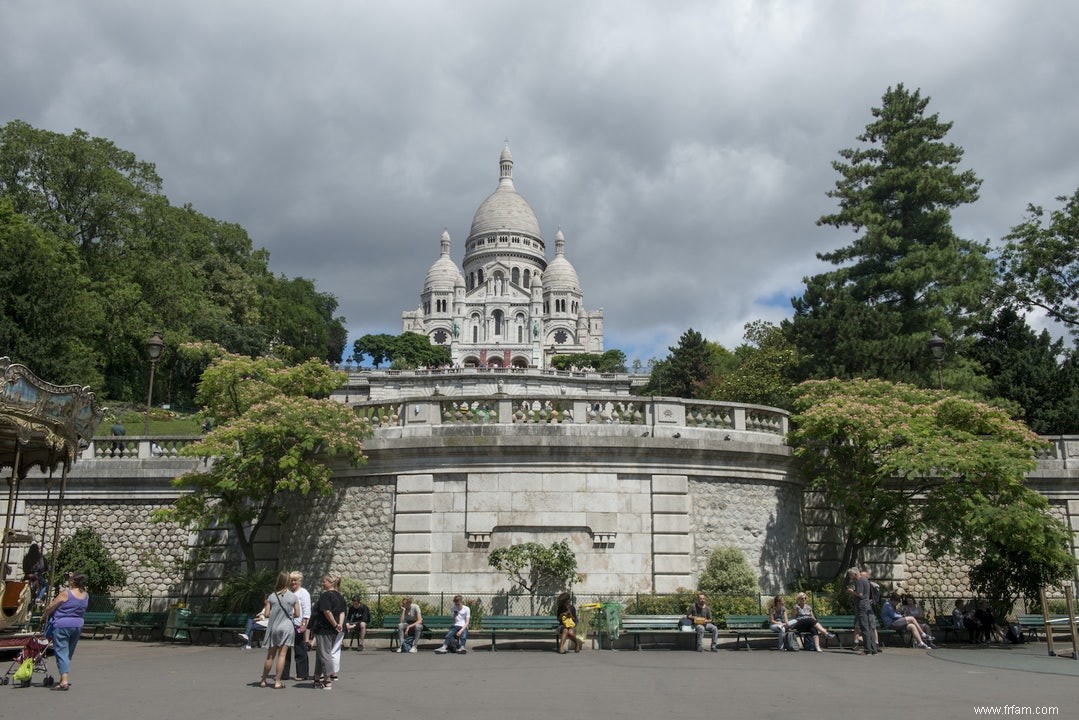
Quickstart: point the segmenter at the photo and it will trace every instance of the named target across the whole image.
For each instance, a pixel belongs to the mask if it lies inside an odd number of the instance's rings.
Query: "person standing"
[[[446,634],[441,647],[435,650],[436,653],[454,652],[463,654],[467,652],[465,645],[467,640],[470,617],[470,608],[463,603],[462,595],[456,595],[453,600],[451,627]]]
[[[337,588],[340,582],[338,575],[324,575],[321,581],[322,591],[314,608],[311,632],[315,638],[317,655],[315,673],[315,688],[332,689],[332,681],[336,679],[339,666],[341,644],[343,640],[346,608],[345,600]]]
[[[288,679],[289,667],[293,658],[295,662],[293,676],[298,680],[307,680],[309,673],[309,666],[306,642],[308,626],[310,622],[312,606],[310,593],[302,586],[303,574],[297,571],[292,571],[289,575],[289,588],[297,597],[301,607],[301,615],[294,620],[297,637],[292,647],[287,648],[283,679]]]
[[[700,653],[703,649],[703,638],[706,631],[711,635],[711,652],[718,652],[718,628],[712,621],[712,612],[706,601],[706,597],[703,593],[699,593],[695,603],[691,604],[687,610],[687,618],[693,622],[696,635],[695,649]]]
[[[51,617],[53,624],[53,635],[52,640],[55,658],[60,677],[59,683],[52,686],[52,690],[67,691],[70,686],[70,663],[83,628],[85,614],[89,600],[86,575],[78,572],[70,572],[65,575],[67,587],[59,592],[44,610],[42,616],[43,627]]]
[[[289,575],[282,571],[278,575],[274,591],[267,597],[262,613],[263,617],[268,618],[262,645],[267,651],[259,687],[267,687],[267,678],[276,665],[274,689],[284,689],[283,681],[287,665],[288,649],[296,643],[297,637],[294,621],[301,613],[301,607],[297,595],[289,589]]]
[[[856,625],[860,630],[863,641],[863,655],[875,655],[878,651],[873,616],[870,581],[868,573],[864,573],[853,567],[848,570],[848,591],[854,601],[856,610]]]
[[[399,646],[396,652],[418,652],[417,647],[423,628],[423,622],[422,613],[418,605],[413,603],[412,597],[406,596],[401,600],[401,613],[398,625],[398,640]]]
[[[125,443],[116,439],[126,435],[126,431],[118,418],[111,427],[111,433],[114,438],[111,449],[111,454],[114,458],[118,455],[122,457],[126,448]]]

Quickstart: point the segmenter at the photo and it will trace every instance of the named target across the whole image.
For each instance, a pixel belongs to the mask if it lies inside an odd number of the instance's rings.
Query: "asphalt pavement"
[[[263,650],[110,640],[82,640],[73,659],[70,691],[58,692],[42,687],[43,674],[36,674],[31,688],[0,687],[0,718],[47,718],[170,720],[237,718],[377,718],[499,720],[629,718],[904,718],[968,718],[976,715],[975,706],[1059,707],[1059,716],[1074,717],[1079,696],[1079,661],[1046,655],[1044,643],[1010,647],[947,648],[930,652],[893,647],[872,658],[836,648],[822,653],[777,651],[761,646],[751,651],[724,648],[718,653],[665,650],[615,651],[587,649],[562,656],[545,648],[489,650],[481,643],[466,655],[436,655],[431,644],[415,655],[392,653],[380,639],[363,652],[344,651],[340,677],[331,690],[315,690],[311,682],[288,681],[284,690],[256,687],[265,654]]]

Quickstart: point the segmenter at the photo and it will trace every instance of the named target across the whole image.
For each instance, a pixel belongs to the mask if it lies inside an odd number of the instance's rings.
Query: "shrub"
[[[361,580],[347,577],[342,577],[341,582],[341,594],[345,597],[346,601],[350,603],[354,597],[359,596],[365,604],[369,598],[369,593],[367,587]]]
[[[65,572],[83,572],[87,577],[89,592],[93,595],[108,595],[111,589],[124,587],[128,576],[119,563],[113,559],[104,545],[99,534],[93,528],[83,527],[62,542],[56,560],[57,578],[61,581]]]
[[[706,566],[698,581],[699,590],[710,597],[731,596],[757,596],[759,589],[757,579],[741,550],[731,547],[717,547],[709,554]]]
[[[276,570],[265,569],[250,573],[236,573],[226,578],[215,603],[217,611],[226,613],[253,612],[264,607],[265,599],[273,591],[278,574]]]

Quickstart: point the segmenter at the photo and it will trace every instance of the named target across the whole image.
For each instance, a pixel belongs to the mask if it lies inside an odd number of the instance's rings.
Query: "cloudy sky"
[[[366,332],[401,332],[401,311],[416,308],[425,272],[438,256],[443,227],[452,234],[452,257],[460,264],[473,213],[497,184],[499,155],[507,139],[513,154],[516,188],[535,210],[552,257],[554,231],[564,229],[567,257],[580,275],[587,309],[605,309],[608,348],[622,348],[631,360],[661,356],[689,326],[730,347],[739,344],[746,321],[785,318],[805,276],[828,269],[814,254],[850,243],[852,233],[814,225],[836,205],[829,197],[838,149],[853,146],[887,87],[902,83],[932,98],[929,109],[955,124],[948,139],[965,149],[964,165],[984,180],[980,202],[957,213],[954,226],[966,238],[996,241],[1021,220],[1028,202],[1056,207],[1054,198],[1079,188],[1079,155],[1076,151],[1079,4],[1070,0],[885,1],[867,0],[653,0],[459,0],[451,1],[278,0],[4,0],[0,5],[0,123],[16,119],[66,135],[79,127],[155,163],[170,201],[246,227],[257,246],[269,248],[274,272],[315,279],[319,289],[336,295],[353,339]]]

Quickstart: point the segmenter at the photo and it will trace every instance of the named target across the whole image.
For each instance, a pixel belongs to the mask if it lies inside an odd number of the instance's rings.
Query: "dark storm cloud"
[[[813,225],[835,206],[825,195],[836,179],[830,165],[840,148],[853,146],[886,88],[901,82],[933,98],[929,110],[956,124],[948,139],[966,149],[965,164],[984,179],[981,202],[956,214],[956,228],[963,236],[996,241],[1020,220],[1027,202],[1047,203],[1079,186],[1079,170],[1070,151],[1077,113],[1071,73],[1079,58],[1072,36],[1079,9],[1071,2],[570,2],[247,2],[146,3],[7,0],[0,9],[1,122],[17,118],[60,133],[82,128],[156,163],[171,201],[244,226],[270,254],[274,271],[316,279],[319,288],[336,295],[353,334],[400,331],[400,311],[414,307],[444,226],[452,235],[454,260],[460,261],[473,212],[497,184],[499,152],[509,138],[517,188],[535,209],[549,246],[561,225],[590,308],[605,308],[608,346],[623,348],[632,359],[662,355],[688,326],[733,347],[745,322],[787,316],[782,299],[800,293],[802,276],[825,270],[813,254],[850,242],[852,234]]]

